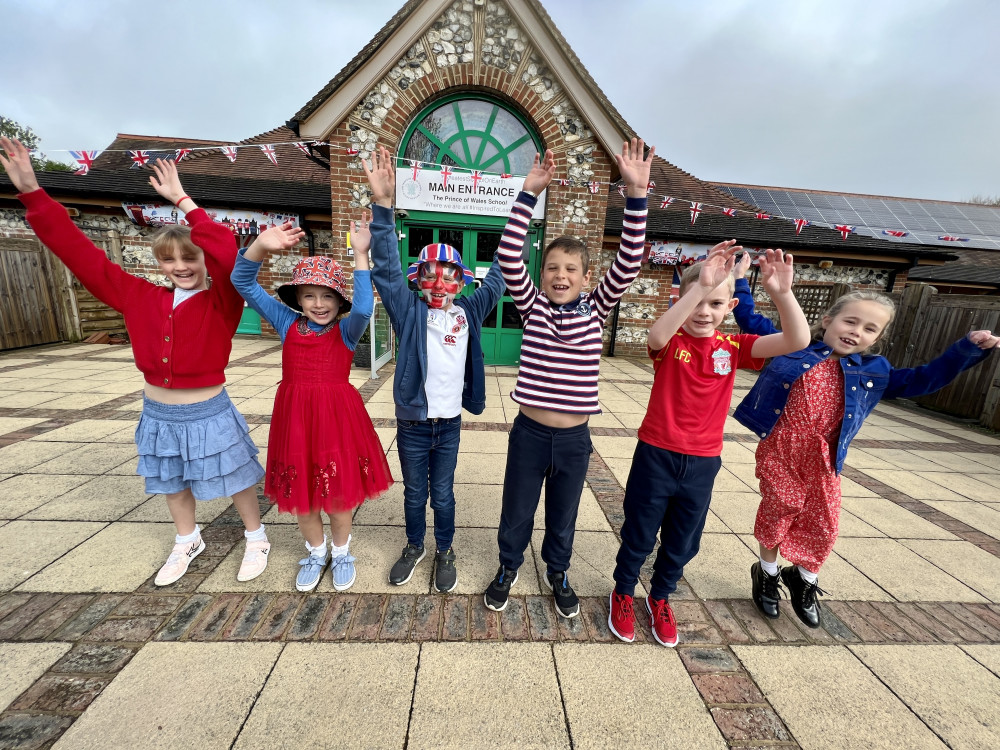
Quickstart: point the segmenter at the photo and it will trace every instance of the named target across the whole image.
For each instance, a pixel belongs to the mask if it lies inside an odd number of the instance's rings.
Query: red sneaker
[[[610,596],[610,609],[608,623],[611,632],[621,640],[627,642],[634,642],[635,634],[634,628],[635,622],[633,603],[633,597],[626,595],[619,595],[613,590]]]
[[[647,595],[646,603],[651,619],[654,638],[662,645],[672,648],[676,646],[678,642],[676,622],[671,608],[666,599],[654,599]]]

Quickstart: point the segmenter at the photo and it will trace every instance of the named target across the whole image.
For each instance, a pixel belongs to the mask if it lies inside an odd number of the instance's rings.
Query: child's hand
[[[301,241],[305,234],[302,228],[293,226],[292,222],[287,222],[282,225],[269,228],[258,236],[250,246],[256,251],[254,255],[290,249]]]
[[[149,182],[159,195],[172,204],[176,205],[177,201],[185,197],[185,193],[180,181],[175,162],[171,160],[158,159],[150,163],[156,175],[150,175]]]
[[[739,260],[734,264],[733,274],[735,279],[740,279],[744,278],[752,262],[752,258],[749,251],[745,251]]]
[[[372,165],[368,164],[367,160],[361,159],[362,165],[372,191],[375,202],[385,207],[392,207],[395,195],[395,171],[392,158],[385,146],[380,146],[377,152],[372,155]]]
[[[20,193],[27,193],[39,189],[39,185],[35,176],[28,149],[18,141],[2,137],[0,141],[0,149],[4,152],[0,154],[0,162],[11,181]]]
[[[647,156],[643,159],[644,143],[642,139],[633,138],[630,142],[623,142],[621,155],[615,154],[620,173],[627,186],[629,197],[640,198],[646,196],[649,182],[650,170],[655,148],[651,146]]]
[[[354,252],[355,256],[367,256],[371,243],[371,234],[369,226],[371,219],[371,213],[363,210],[360,222],[355,220],[350,221],[350,237],[351,247]]]
[[[525,178],[522,189],[533,193],[537,196],[546,189],[554,176],[555,172],[554,156],[551,150],[547,150],[541,163],[537,152],[534,157],[532,166],[528,174]]]
[[[773,297],[777,295],[790,293],[794,276],[793,258],[791,254],[783,255],[782,250],[767,249],[764,256],[759,257],[759,264],[761,271],[762,284],[766,292]]]
[[[701,269],[699,277],[699,286],[706,291],[710,291],[726,281],[735,264],[735,254],[744,248],[735,244],[736,239],[719,243],[711,249]]]
[[[981,349],[987,350],[1000,346],[1000,337],[993,335],[991,331],[987,330],[971,331],[967,337],[970,341]]]

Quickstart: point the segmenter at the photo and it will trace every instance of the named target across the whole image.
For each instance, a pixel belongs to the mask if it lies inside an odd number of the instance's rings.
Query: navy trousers
[[[666,450],[638,441],[627,483],[624,505],[625,520],[621,532],[621,544],[614,573],[617,594],[632,596],[643,564],[655,546],[657,530],[660,534],[660,545],[654,564],[650,595],[655,599],[667,599],[675,590],[685,565],[698,553],[716,476],[721,468],[721,457],[699,457]]]
[[[580,500],[592,449],[588,423],[569,428],[554,428],[543,425],[519,413],[510,432],[498,538],[500,564],[516,571],[524,561],[524,553],[529,545],[543,481],[545,485],[545,529],[541,555],[550,572],[566,571],[569,567]]]

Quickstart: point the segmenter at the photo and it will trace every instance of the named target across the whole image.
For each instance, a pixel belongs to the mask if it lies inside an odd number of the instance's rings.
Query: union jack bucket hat
[[[292,281],[278,287],[276,291],[280,299],[287,305],[296,311],[303,312],[297,300],[295,287],[310,284],[330,288],[341,298],[340,314],[349,311],[351,307],[351,301],[346,292],[346,276],[340,264],[328,257],[320,256],[306,257],[296,265],[293,271]]]
[[[451,245],[440,243],[433,243],[425,246],[420,252],[418,261],[409,265],[407,277],[411,282],[416,282],[418,278],[420,265],[426,262],[435,261],[450,263],[462,269],[464,284],[471,284],[474,280],[474,274],[463,264],[460,252]]]

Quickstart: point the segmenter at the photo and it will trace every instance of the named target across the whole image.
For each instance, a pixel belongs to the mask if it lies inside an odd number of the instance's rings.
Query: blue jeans
[[[430,504],[434,514],[435,538],[438,550],[448,550],[452,544],[455,528],[455,500],[453,488],[460,439],[461,415],[451,418],[432,419],[421,421],[397,420],[397,442],[404,485],[404,513],[408,543],[422,548],[426,531],[426,507],[429,489]]]

